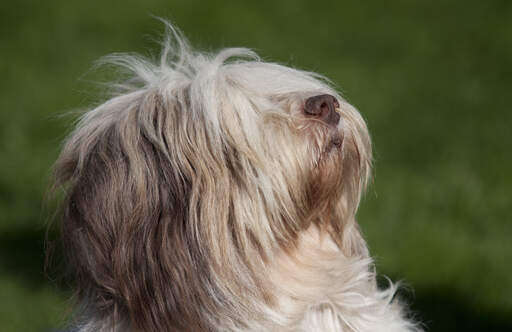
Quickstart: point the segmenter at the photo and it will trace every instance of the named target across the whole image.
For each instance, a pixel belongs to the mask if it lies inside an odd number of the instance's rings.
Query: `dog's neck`
[[[300,235],[296,249],[291,253],[281,254],[273,266],[271,274],[277,299],[274,310],[275,315],[289,331],[411,331],[412,327],[404,318],[399,305],[391,301],[395,290],[394,286],[382,291],[377,288],[371,260],[365,251],[349,256],[345,254],[343,249],[339,248],[328,233],[320,231],[317,227],[312,227]],[[354,229],[358,236],[358,230]]]

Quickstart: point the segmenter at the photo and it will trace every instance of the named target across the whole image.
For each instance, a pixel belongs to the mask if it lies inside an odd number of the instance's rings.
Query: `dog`
[[[65,142],[55,166],[55,185],[63,190],[61,233],[68,266],[76,283],[78,304],[72,324],[77,331],[150,331],[420,331],[421,327],[410,318],[408,312],[395,296],[397,286],[391,283],[387,289],[378,288],[373,264],[355,217],[359,203],[371,173],[371,143],[366,124],[356,109],[343,99],[327,79],[317,74],[262,61],[251,49],[229,48],[214,54],[201,53],[192,49],[181,33],[167,22],[167,34],[159,61],[150,61],[135,55],[112,55],[103,60],[126,71],[130,77],[113,85],[115,91],[109,100],[84,113]]]

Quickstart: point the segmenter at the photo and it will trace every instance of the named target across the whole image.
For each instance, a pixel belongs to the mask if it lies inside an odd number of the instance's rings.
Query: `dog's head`
[[[185,330],[206,330],[218,324],[217,317],[223,317],[224,325],[243,326],[242,318],[258,314],[258,303],[273,301],[264,269],[278,253],[292,250],[300,233],[313,226],[326,232],[347,256],[361,254],[365,249],[358,237],[354,217],[362,190],[370,172],[370,141],[365,124],[358,112],[318,75],[259,60],[254,53],[246,49],[228,49],[212,55],[193,52],[176,33],[172,33],[175,43],[167,42],[160,63],[156,65],[136,57],[114,56],[106,60],[131,71],[132,78],[122,86],[122,92],[85,114],[67,140],[56,166],[57,183],[66,187],[62,233],[87,314],[110,324],[128,324],[142,331]]]

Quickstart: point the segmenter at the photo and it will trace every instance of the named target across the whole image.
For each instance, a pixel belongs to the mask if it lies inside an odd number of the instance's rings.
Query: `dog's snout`
[[[336,109],[339,108],[339,103],[335,97],[331,95],[327,94],[322,94],[324,95],[319,95],[308,98],[305,102],[304,108],[304,112],[307,116],[319,119],[327,123],[327,124],[336,126],[340,120],[340,116]]]

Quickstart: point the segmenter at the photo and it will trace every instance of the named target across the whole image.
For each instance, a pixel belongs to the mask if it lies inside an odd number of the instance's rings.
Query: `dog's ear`
[[[67,193],[62,224],[62,233],[68,259],[75,274],[80,298],[88,298],[86,312],[101,316],[102,312],[119,312],[121,317],[130,317],[130,325],[142,331],[187,330],[202,330],[206,326],[199,311],[207,300],[204,278],[209,275],[208,264],[194,236],[195,226],[190,223],[192,188],[198,165],[190,162],[193,157],[186,150],[195,148],[178,141],[185,130],[176,127],[183,125],[185,112],[179,98],[173,98],[171,103],[165,105],[157,94],[148,93],[121,105],[112,100],[85,115],[77,128],[68,139],[55,167],[56,183],[65,186]]]

